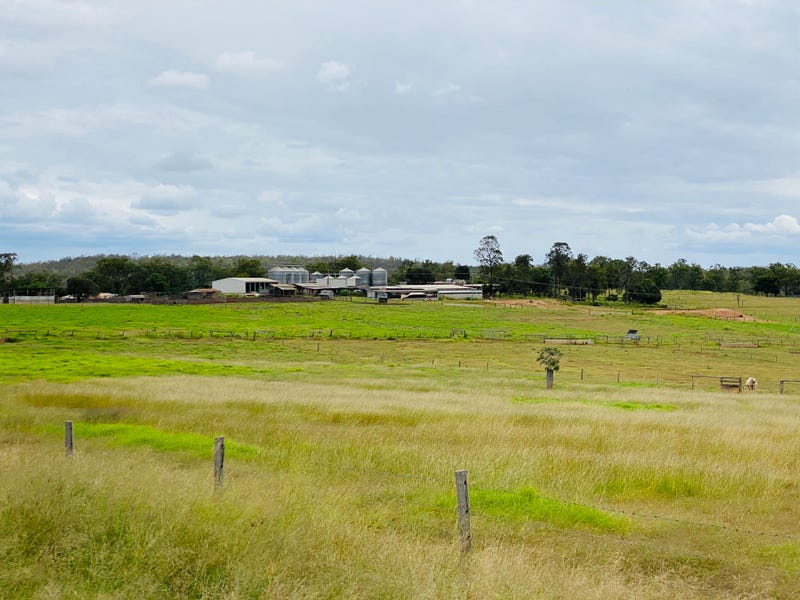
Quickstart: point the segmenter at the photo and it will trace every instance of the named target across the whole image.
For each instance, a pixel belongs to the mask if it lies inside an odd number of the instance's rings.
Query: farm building
[[[267,293],[271,286],[280,282],[273,279],[253,277],[231,277],[212,281],[212,287],[224,294],[240,294],[238,295]]]
[[[406,285],[384,286],[373,286],[369,289],[368,297],[373,298],[379,293],[386,293],[389,297],[401,298],[406,297],[410,294],[416,294],[410,298],[420,297],[435,298],[440,299],[444,298],[455,299],[481,299],[483,295],[481,285],[459,285],[448,282],[440,282],[432,284]]]

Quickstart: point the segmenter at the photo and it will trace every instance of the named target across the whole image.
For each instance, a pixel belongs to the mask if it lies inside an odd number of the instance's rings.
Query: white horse
[[[757,381],[754,377],[750,377],[745,381],[745,385],[749,391],[755,391],[757,386]]]

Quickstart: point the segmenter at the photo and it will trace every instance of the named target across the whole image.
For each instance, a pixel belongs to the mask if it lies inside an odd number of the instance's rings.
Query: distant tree
[[[56,273],[41,271],[32,271],[19,276],[11,278],[11,287],[18,289],[50,289],[58,291],[63,290],[64,285],[61,276]]]
[[[416,285],[432,283],[435,279],[432,269],[427,265],[412,265],[405,270],[405,279],[408,284]]]
[[[67,279],[66,284],[67,293],[74,296],[76,300],[80,301],[90,296],[94,295],[99,291],[96,283],[90,279],[84,276],[75,276]]]
[[[345,269],[349,269],[355,272],[363,266],[356,255],[348,255],[350,256],[340,257],[333,261],[332,266],[335,273],[337,273]]]
[[[599,295],[607,290],[608,285],[606,272],[600,264],[590,262],[586,269],[586,280],[588,287],[588,292],[591,298],[592,302],[596,302],[598,295]]]
[[[627,302],[631,302],[643,304],[656,304],[660,302],[662,298],[661,291],[652,279],[644,277],[630,285],[632,286],[625,292],[624,299]]]
[[[781,291],[781,283],[779,275],[772,269],[759,267],[752,269],[753,292],[757,294],[763,294],[767,296],[771,295],[778,296]]]
[[[235,274],[234,277],[265,277],[265,269],[260,260],[256,258],[239,257],[236,262],[233,270]]]
[[[87,272],[85,276],[95,282],[101,291],[125,295],[137,292],[141,279],[141,273],[138,264],[127,256],[108,256],[100,259],[92,270]]]
[[[563,357],[563,353],[557,348],[548,346],[543,348],[539,353],[537,360],[546,370],[546,386],[548,390],[553,388],[554,372],[559,370],[561,357]]]
[[[312,262],[306,263],[305,268],[311,273],[317,272],[326,275],[334,274],[334,272],[339,273],[333,269],[333,263],[329,261],[316,261]]]
[[[482,274],[488,278],[489,289],[486,295],[492,297],[494,292],[495,277],[497,268],[503,261],[503,257],[498,240],[494,235],[487,235],[482,238],[478,246],[474,252],[474,256],[480,267]]]
[[[17,257],[16,253],[0,253],[0,291],[7,289],[7,283],[10,279],[11,274]]]
[[[470,281],[470,275],[471,275],[469,266],[465,265],[456,265],[454,271],[454,278],[468,282]]]
[[[218,269],[216,269],[210,257],[205,257],[197,255],[193,255],[189,261],[188,269],[190,280],[189,288],[203,288],[210,287],[213,280],[223,278],[218,275]]]
[[[568,270],[569,264],[573,257],[571,248],[567,242],[557,242],[552,245],[550,250],[546,255],[546,260],[545,264],[549,267],[555,284],[554,295],[558,297],[561,293],[561,288]]]

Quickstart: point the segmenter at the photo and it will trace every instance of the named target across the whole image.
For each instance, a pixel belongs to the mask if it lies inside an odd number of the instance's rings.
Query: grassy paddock
[[[670,340],[659,344],[562,346],[566,354],[553,391],[546,391],[535,357],[542,344],[523,337],[535,329],[561,330],[597,334],[625,329],[631,314],[588,314],[586,307],[549,306],[526,309],[476,305],[454,307],[423,303],[392,313],[392,328],[417,326],[449,310],[494,316],[479,328],[510,330],[509,339],[397,339],[293,337],[262,339],[143,335],[111,337],[116,321],[100,307],[49,314],[37,307],[0,307],[7,326],[24,314],[51,335],[21,333],[15,342],[0,344],[0,545],[0,598],[408,598],[492,597],[501,598],[795,598],[800,596],[800,392],[774,393],[775,368],[788,378],[797,364],[791,348],[795,328],[783,303],[772,320],[746,323],[680,315],[646,316],[629,326]],[[723,394],[708,382],[692,392],[685,374],[698,371],[725,375],[754,374],[766,383],[757,394]],[[469,469],[473,539],[472,552],[462,556],[457,538],[454,471]],[[694,341],[719,332],[732,336],[761,336],[767,326],[778,344],[756,348],[724,348]],[[319,302],[321,321],[332,318],[341,324],[375,306]],[[211,461],[214,436],[226,435],[225,488],[215,494]],[[107,323],[100,336],[55,334],[77,327],[70,315],[92,314]],[[131,330],[151,331],[158,313],[126,306],[129,315]],[[210,329],[231,316],[226,311],[197,313],[186,329]],[[63,456],[63,421],[75,422],[76,450],[71,460]],[[731,299],[706,297],[714,306]]]

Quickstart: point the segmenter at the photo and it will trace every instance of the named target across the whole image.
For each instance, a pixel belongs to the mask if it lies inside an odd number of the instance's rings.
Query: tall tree
[[[0,291],[6,289],[9,280],[17,257],[16,253],[0,253]]]
[[[550,268],[555,285],[554,295],[558,296],[561,294],[561,290],[568,268],[569,264],[573,257],[571,248],[567,242],[557,242],[552,245],[550,250],[546,255],[546,265]]]
[[[489,290],[487,295],[492,297],[494,288],[496,271],[498,266],[503,263],[503,257],[498,240],[494,235],[487,235],[482,238],[478,246],[474,252],[474,256],[478,263],[483,274],[488,277]]]

